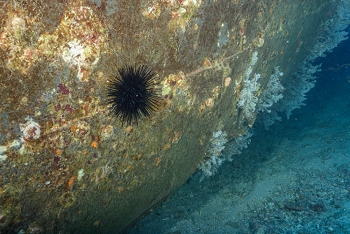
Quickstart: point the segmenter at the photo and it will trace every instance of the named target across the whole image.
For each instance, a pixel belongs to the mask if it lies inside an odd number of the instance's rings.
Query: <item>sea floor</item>
[[[196,173],[166,201],[137,223],[127,233],[131,234],[138,233],[171,233],[175,234],[204,233],[208,234],[231,233],[336,233],[350,233],[350,66],[344,66],[337,70],[344,62],[340,59],[334,64],[329,57],[319,77],[315,88],[310,91],[305,106],[299,109],[294,110],[289,120],[285,119],[276,123],[267,130],[262,127],[255,126],[249,147],[240,154],[233,156],[233,161],[224,163],[220,168],[217,174],[200,182],[201,175]]]

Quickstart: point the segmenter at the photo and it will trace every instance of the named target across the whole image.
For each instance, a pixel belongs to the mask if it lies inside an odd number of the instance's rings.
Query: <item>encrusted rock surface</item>
[[[334,12],[337,1],[255,0],[180,0],[128,1],[116,0],[74,1],[14,1],[0,2],[0,223],[0,233],[115,233],[120,232],[146,211],[163,200],[192,174],[204,158],[214,132],[224,131],[228,140],[246,133],[247,127],[254,124],[256,113],[247,118],[236,104],[242,90],[242,80],[248,75],[259,74],[259,86],[254,94],[257,100],[267,85],[269,78],[277,66],[283,74],[283,82],[287,82],[311,48],[322,31],[322,25]],[[156,113],[130,126],[123,126],[118,119],[108,114],[108,108],[105,104],[108,79],[123,65],[150,65],[158,74],[162,98]],[[256,52],[257,56],[254,66],[250,66]]]

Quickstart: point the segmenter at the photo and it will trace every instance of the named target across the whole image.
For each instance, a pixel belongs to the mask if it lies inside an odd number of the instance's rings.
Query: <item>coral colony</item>
[[[315,73],[320,70],[321,64],[317,65],[312,65],[316,58],[325,57],[325,53],[330,52],[342,41],[347,39],[348,34],[345,30],[350,23],[349,1],[343,1],[339,6],[335,17],[327,21],[325,24],[326,29],[324,34],[319,37],[318,41],[309,54],[302,63],[299,70],[293,74],[293,79],[288,79],[287,83],[282,85],[280,78],[284,75],[279,69],[279,67],[275,67],[275,71],[270,77],[266,89],[260,95],[258,92],[260,85],[258,81],[261,80],[261,75],[257,73],[251,74],[255,65],[258,60],[258,51],[253,52],[251,60],[247,67],[242,83],[242,87],[238,86],[241,90],[235,90],[240,93],[236,105],[237,109],[241,111],[249,127],[247,133],[233,139],[227,139],[227,133],[220,131],[214,132],[207,151],[205,160],[197,166],[203,173],[202,180],[204,176],[212,176],[225,160],[232,160],[231,155],[238,154],[250,143],[251,131],[249,130],[253,125],[258,113],[259,117],[258,120],[262,122],[267,130],[276,120],[280,121],[281,119],[277,112],[285,112],[288,119],[293,110],[304,105],[304,100],[306,100],[306,93],[315,86],[316,78]]]

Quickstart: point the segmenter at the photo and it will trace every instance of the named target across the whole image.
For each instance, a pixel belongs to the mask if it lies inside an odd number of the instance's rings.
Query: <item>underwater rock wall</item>
[[[265,111],[279,99],[284,86],[292,76],[324,30],[323,23],[333,15],[339,1],[243,0],[182,0],[126,1],[118,0],[72,1],[18,1],[0,2],[0,209],[0,231],[5,233],[117,233],[123,230],[150,208],[158,204],[187,180],[203,161],[220,152],[224,143],[248,134],[248,128],[253,126],[258,111]],[[159,83],[153,87],[159,90],[157,110],[147,117],[127,125],[109,111],[107,92],[111,79],[122,66],[152,66]],[[277,88],[269,92],[268,87]]]

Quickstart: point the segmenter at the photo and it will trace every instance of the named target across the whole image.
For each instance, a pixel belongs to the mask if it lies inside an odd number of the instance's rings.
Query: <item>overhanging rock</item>
[[[282,98],[284,90],[292,80],[292,76],[324,30],[323,24],[334,14],[339,1],[248,0],[170,0],[138,1],[107,0],[83,1],[22,1],[0,2],[0,172],[0,231],[6,233],[79,233],[119,233],[146,211],[160,202],[186,181],[198,167],[208,174],[213,173],[220,153],[226,142],[247,135],[248,128],[253,126],[258,112],[269,112],[271,106]],[[123,65],[137,66],[142,64],[152,67],[158,74],[160,97],[156,112],[128,126],[122,124],[118,117],[109,114],[106,93],[110,79]]]

